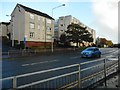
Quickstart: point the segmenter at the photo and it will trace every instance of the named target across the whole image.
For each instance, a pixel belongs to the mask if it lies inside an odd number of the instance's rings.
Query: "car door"
[[[95,53],[98,57],[99,53],[99,49],[97,48],[95,48]]]

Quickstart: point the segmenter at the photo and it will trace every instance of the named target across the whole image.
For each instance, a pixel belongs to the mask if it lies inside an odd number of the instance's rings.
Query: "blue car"
[[[100,59],[101,55],[101,51],[96,47],[89,47],[87,48],[81,52],[81,57],[99,57]]]

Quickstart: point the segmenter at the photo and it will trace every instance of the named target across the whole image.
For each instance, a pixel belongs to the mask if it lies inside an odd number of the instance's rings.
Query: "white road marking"
[[[22,64],[22,66],[30,66],[40,64],[46,63],[55,62],[60,61],[56,59],[54,60],[48,61],[38,62],[27,64]]]
[[[113,51],[108,51],[102,52],[103,54],[108,53],[113,53],[117,51],[115,50],[111,50]]]
[[[24,64],[21,66],[28,66],[30,64]]]
[[[48,61],[51,62],[55,62],[59,60],[56,59],[54,60]]]

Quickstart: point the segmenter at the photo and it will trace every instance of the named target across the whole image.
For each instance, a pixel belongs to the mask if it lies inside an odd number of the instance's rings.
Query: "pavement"
[[[117,73],[117,75],[115,75],[107,80],[106,82],[107,86],[106,87],[104,82],[102,83],[98,86],[97,87],[95,90],[100,89],[107,89],[120,90],[120,73]]]
[[[68,52],[79,51],[77,50],[81,51],[82,50],[78,48],[77,47],[75,51],[73,48],[57,48],[59,49],[54,49],[54,51],[55,52],[51,53],[51,50],[43,50],[34,52],[36,51],[34,50],[29,50],[31,51],[27,50],[23,51],[25,50],[12,50],[8,52],[2,52],[2,59],[16,58],[25,57],[34,56],[38,55],[37,56],[41,55],[45,55],[49,54],[47,55],[54,54],[60,54],[64,52]]]

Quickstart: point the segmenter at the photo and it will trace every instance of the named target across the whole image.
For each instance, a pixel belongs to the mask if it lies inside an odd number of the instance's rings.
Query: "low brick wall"
[[[27,41],[26,43],[26,47],[42,47],[45,46],[43,47],[47,46],[51,46],[51,42],[39,42]]]
[[[31,56],[40,55],[38,56],[43,55],[50,55],[61,54],[67,52],[68,53],[72,52],[76,52],[77,50],[81,50],[79,49],[74,50],[74,48],[58,48],[53,50],[55,51],[53,53],[51,49],[36,49],[30,50],[32,49],[23,50],[25,49],[17,50],[9,50],[9,52],[3,52],[2,55],[8,55],[9,58],[21,57],[26,56]]]

